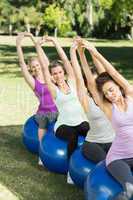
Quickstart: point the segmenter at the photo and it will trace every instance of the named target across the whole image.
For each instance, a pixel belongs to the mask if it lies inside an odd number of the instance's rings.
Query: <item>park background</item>
[[[38,102],[33,93],[25,83],[19,67],[15,41],[17,33],[21,31],[28,31],[33,33],[36,39],[44,34],[46,34],[59,37],[60,42],[69,57],[69,48],[72,43],[72,37],[79,35],[94,43],[100,52],[132,83],[133,81],[133,0],[52,0],[48,0],[44,1],[40,0],[1,0],[0,3],[0,103],[0,177],[0,200],[59,200],[83,200],[84,196],[83,191],[74,186],[68,185],[64,175],[55,174],[37,166],[37,157],[26,151],[22,142],[22,128],[26,119],[36,112]],[[30,56],[35,55],[35,50],[31,41],[26,37],[23,46],[24,46],[25,58],[27,61]],[[52,45],[46,45],[44,49],[50,60],[57,58],[57,53]],[[87,55],[90,62],[91,58]]]

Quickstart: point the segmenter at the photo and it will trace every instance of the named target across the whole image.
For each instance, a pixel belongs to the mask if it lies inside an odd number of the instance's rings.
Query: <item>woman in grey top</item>
[[[70,51],[71,60],[75,73],[77,80],[78,95],[81,103],[84,106],[87,117],[89,121],[90,126],[90,130],[87,135],[85,139],[85,141],[82,148],[82,152],[84,156],[88,159],[97,163],[105,158],[115,136],[115,133],[111,125],[111,124],[105,115],[101,108],[100,98],[100,94],[98,92],[96,87],[95,78],[90,69],[87,62],[82,45],[84,45],[82,39],[78,37],[74,41]],[[83,82],[84,82],[80,67],[77,58],[76,54],[76,50],[78,50],[83,70],[86,77],[87,87],[88,92],[89,90],[89,94],[85,89],[85,83],[83,88]],[[105,71],[101,64],[97,60],[93,58],[95,65],[99,65],[99,72],[97,73],[103,73],[101,72]]]

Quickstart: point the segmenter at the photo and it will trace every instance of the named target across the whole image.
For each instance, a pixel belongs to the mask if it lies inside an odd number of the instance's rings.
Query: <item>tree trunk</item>
[[[12,34],[13,27],[12,24],[9,24],[9,35],[13,35]]]
[[[30,32],[30,24],[28,22],[26,25],[27,32],[31,33]]]
[[[54,37],[57,37],[58,30],[57,26],[54,30]]]
[[[132,25],[130,31],[131,37],[133,40],[133,27]]]
[[[93,29],[93,9],[92,0],[87,0],[86,14],[86,17],[91,29],[92,32]]]
[[[36,28],[35,32],[35,36],[38,36],[40,32],[41,27],[38,25]]]

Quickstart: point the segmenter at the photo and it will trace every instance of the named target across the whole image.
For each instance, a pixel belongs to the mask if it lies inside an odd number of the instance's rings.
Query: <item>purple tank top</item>
[[[42,114],[50,112],[57,112],[57,109],[52,97],[48,89],[47,85],[40,82],[36,79],[35,80],[35,87],[34,92],[38,99],[39,99],[39,104],[40,102],[37,112],[38,114]]]
[[[108,153],[106,159],[106,165],[107,165],[113,161],[116,160],[120,159],[133,158],[133,100],[131,97],[127,97],[126,99],[127,103],[127,110],[124,112],[119,111],[115,104],[113,105],[112,112],[112,124],[115,130],[116,134],[116,136]]]

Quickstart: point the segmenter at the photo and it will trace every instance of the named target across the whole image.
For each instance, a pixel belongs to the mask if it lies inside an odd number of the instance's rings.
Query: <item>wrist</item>
[[[21,47],[21,45],[20,41],[16,41],[16,45],[19,47]]]
[[[58,41],[55,39],[54,39],[50,41],[54,44],[58,44]]]

